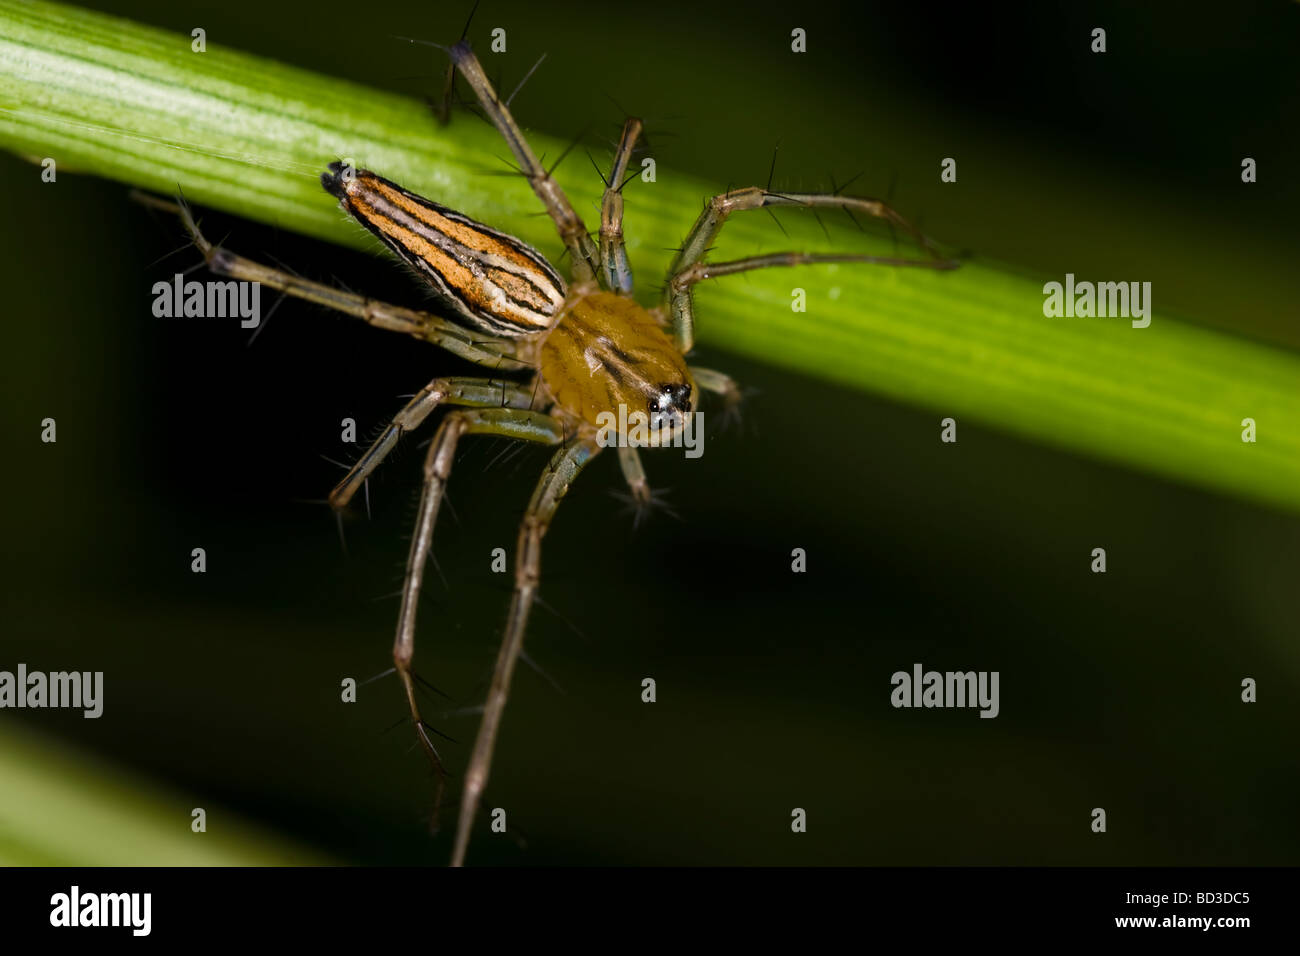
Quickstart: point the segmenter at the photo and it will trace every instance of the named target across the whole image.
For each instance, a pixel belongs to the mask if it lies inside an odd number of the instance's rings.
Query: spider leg
[[[694,344],[694,323],[690,286],[704,279],[771,266],[832,262],[859,262],[947,269],[956,268],[957,262],[943,258],[931,241],[884,202],[874,199],[827,194],[776,193],[759,187],[748,187],[715,196],[707,203],[669,269],[669,280],[665,287],[665,301],[671,308],[673,333],[678,346],[686,353]],[[756,257],[708,266],[702,261],[732,212],[763,208],[773,206],[791,206],[801,208],[833,207],[862,213],[879,218],[911,235],[929,258],[913,259],[851,255],[787,253]]]
[[[652,493],[637,449],[631,445],[619,444],[617,448],[618,460],[634,504],[638,508],[648,505],[652,499]]]
[[[600,235],[600,251],[603,280],[608,288],[622,294],[632,294],[633,278],[624,243],[622,223],[624,208],[622,190],[628,165],[643,127],[640,119],[629,117],[625,123],[602,200]]]
[[[639,528],[642,522],[657,510],[677,518],[678,516],[666,502],[666,491],[656,491],[650,487],[637,449],[633,446],[620,444],[617,448],[620,466],[629,489],[629,494],[623,495],[615,492],[615,497],[625,501],[629,504],[633,519],[633,530]]]
[[[619,464],[630,493],[632,505],[637,510],[638,518],[656,503],[654,493],[650,487],[637,447],[620,443],[617,448]],[[742,398],[740,387],[730,376],[712,369],[692,366],[690,370],[697,384],[705,390],[723,395],[725,400],[724,414],[731,414]]]
[[[133,197],[147,205],[178,215],[212,273],[234,279],[256,282],[294,297],[309,301],[360,319],[379,328],[406,333],[439,346],[478,365],[501,370],[517,370],[527,366],[513,357],[513,343],[483,338],[433,314],[381,302],[263,265],[213,245],[202,233],[187,204],[136,193]]]
[[[516,556],[515,585],[504,638],[499,653],[467,772],[452,860],[453,867],[463,865],[474,818],[489,774],[495,744],[515,665],[522,649],[526,624],[536,595],[540,572],[541,541],[562,499],[581,470],[601,449],[593,437],[579,440],[557,452],[537,484],[519,531]]]
[[[413,673],[411,667],[414,651],[415,619],[425,566],[431,546],[435,523],[459,439],[466,434],[494,435],[547,444],[560,444],[564,437],[563,426],[556,420],[542,413],[510,408],[454,410],[441,424],[430,446],[424,465],[424,482],[416,526],[412,539],[402,592],[401,607],[393,652],[395,667],[403,686],[419,740],[438,775],[438,796],[445,771],[424,727],[416,699]]]
[[[691,365],[690,370],[696,382],[703,389],[723,396],[728,407],[738,402],[742,399],[741,389],[736,381],[730,376],[715,370]]]
[[[517,383],[484,379],[455,377],[435,379],[422,389],[393,419],[380,436],[352,467],[345,478],[330,492],[329,503],[336,509],[344,508],[366,480],[396,445],[402,434],[414,430],[439,406],[445,404],[470,407],[528,409],[532,407],[534,393],[531,388]]]
[[[544,205],[572,257],[575,283],[592,280],[599,271],[600,255],[585,226],[564,192],[545,167],[538,160],[512,116],[505,101],[500,98],[467,41],[462,40],[450,48],[449,53],[456,68],[472,88],[488,118],[504,138],[533,190]]]
[[[721,372],[711,369],[691,365],[690,370],[696,382],[702,389],[721,395],[723,399],[722,417],[723,427],[729,427],[739,423],[741,415],[741,405],[744,399],[744,395],[738,383],[731,377]]]
[[[946,270],[958,268],[956,260],[929,260],[845,253],[820,253],[782,252],[717,263],[699,262],[672,276],[668,285],[673,311],[673,333],[678,346],[686,352],[693,344],[693,305],[691,301],[691,287],[701,281],[770,267],[847,262]]]

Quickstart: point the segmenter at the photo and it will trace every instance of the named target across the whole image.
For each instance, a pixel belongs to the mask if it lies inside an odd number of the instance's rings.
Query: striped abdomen
[[[490,228],[448,208],[414,194],[364,169],[346,176],[342,164],[333,162],[321,179],[324,188],[340,200],[340,205],[432,284],[464,320],[491,334],[512,337],[543,331],[553,324],[566,295],[561,277],[537,251],[517,239]]]

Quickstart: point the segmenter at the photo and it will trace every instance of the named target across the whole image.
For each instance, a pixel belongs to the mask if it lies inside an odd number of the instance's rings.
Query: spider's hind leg
[[[518,370],[528,367],[513,356],[514,343],[502,340],[486,340],[434,314],[378,301],[322,283],[311,281],[282,269],[276,269],[238,255],[210,242],[202,232],[187,203],[165,199],[145,193],[135,192],[131,196],[140,203],[178,216],[211,271],[216,275],[256,283],[359,319],[379,328],[406,333],[439,346],[478,365],[496,370]]]

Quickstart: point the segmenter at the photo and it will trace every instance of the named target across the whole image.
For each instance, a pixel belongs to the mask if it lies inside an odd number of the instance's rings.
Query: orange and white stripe
[[[566,293],[563,280],[539,252],[514,237],[490,228],[440,204],[414,194],[369,171],[360,169],[347,176],[341,163],[332,163],[321,179],[324,188],[339,199],[342,208],[374,234],[432,285],[458,314],[477,328],[495,335],[517,337],[546,330],[556,322]]]

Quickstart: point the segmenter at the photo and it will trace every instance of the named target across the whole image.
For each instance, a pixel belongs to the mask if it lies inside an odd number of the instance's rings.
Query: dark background
[[[1046,449],[963,423],[957,446],[939,444],[937,416],[703,350],[698,358],[757,388],[740,433],[710,434],[703,459],[649,456],[652,483],[669,489],[673,511],[636,530],[609,491],[622,489],[614,456],[598,458],[561,510],[544,555],[544,608],[534,614],[527,651],[546,676],[520,666],[485,805],[505,807],[518,842],[479,830],[470,855],[478,863],[1297,863],[1295,739],[1300,668],[1294,607],[1300,557],[1297,517]],[[161,322],[150,315],[152,283],[195,261],[192,251],[149,265],[181,244],[175,225],[128,202],[123,185],[69,176],[43,187],[34,166],[2,156],[7,330],[4,664],[106,671],[106,715],[5,713],[347,862],[443,863],[449,836],[427,838],[428,771],[412,740],[393,678],[365,686],[358,705],[338,703],[339,679],[370,677],[386,668],[422,453],[408,441],[371,484],[373,518],[349,521],[346,556],[323,498],[340,475],[339,419],[356,417],[364,439],[430,378],[467,368],[425,347],[286,301],[250,348],[236,323]],[[550,56],[513,105],[522,123],[564,137],[597,124],[587,141],[597,156],[627,108],[648,118],[658,158],[718,184],[762,182],[779,141],[777,184],[821,189],[863,170],[854,191],[884,194],[941,239],[1038,274],[1140,274],[1186,320],[1297,348],[1296,4],[1000,5],[997,10],[905,4],[800,7],[762,2],[640,6],[484,4],[471,35],[483,48],[494,25],[510,31],[502,85],[510,89],[543,50]],[[417,664],[455,703],[425,703],[432,715],[481,702],[508,600],[506,577],[488,573],[490,550],[513,547],[515,525],[546,453],[467,440],[435,543],[444,585],[431,575],[420,622]],[[416,95],[437,87],[442,62],[389,36],[456,37],[464,4],[317,2],[297,9],[225,0],[219,4],[115,3],[95,7],[333,74]],[[391,264],[211,213],[207,230],[238,250],[401,301],[405,282]],[[1002,715],[891,709],[889,675],[920,660],[927,668],[1001,671]],[[453,771],[463,770],[478,719],[450,712],[436,718]],[[937,158],[959,156],[958,186],[937,183]],[[810,53],[789,56],[791,27],[808,30]],[[36,441],[45,415],[58,418],[58,445]],[[1092,26],[1107,28],[1109,53],[1088,53]],[[1088,573],[1092,547],[1107,548],[1108,574]],[[1258,159],[1260,183],[1240,184],[1244,155]],[[1260,703],[1239,702],[1244,676],[1260,681]],[[789,572],[791,547],[808,550],[808,574]],[[809,833],[790,834],[791,808],[808,810]],[[189,573],[194,546],[208,549],[208,574]],[[1106,807],[1110,832],[1090,833],[1089,812]],[[656,678],[659,702],[640,703],[640,681]]]

